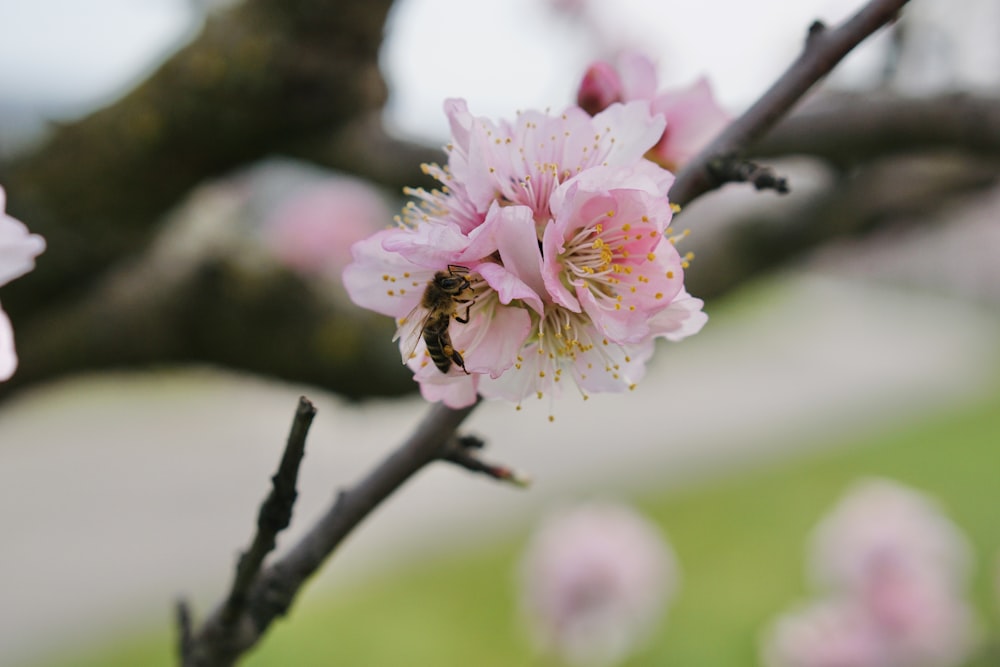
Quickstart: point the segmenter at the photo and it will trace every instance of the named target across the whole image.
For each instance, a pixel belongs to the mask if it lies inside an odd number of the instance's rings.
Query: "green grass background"
[[[996,587],[993,578],[1000,540],[1000,389],[977,404],[862,441],[839,442],[690,487],[632,499],[638,507],[661,525],[675,547],[683,573],[683,586],[652,644],[626,664],[633,666],[686,665],[707,667],[757,664],[758,640],[769,619],[809,594],[804,578],[804,550],[809,531],[852,482],[863,476],[884,475],[935,496],[969,537],[979,557],[971,592],[986,637],[997,636]],[[248,667],[407,666],[503,667],[547,665],[532,654],[519,622],[513,580],[518,555],[526,538],[526,532],[505,542],[408,565],[385,576],[324,596],[310,596],[285,620],[277,623],[259,648],[243,663]],[[152,667],[174,665],[172,628],[126,640],[88,655],[75,654],[47,662],[44,667]]]

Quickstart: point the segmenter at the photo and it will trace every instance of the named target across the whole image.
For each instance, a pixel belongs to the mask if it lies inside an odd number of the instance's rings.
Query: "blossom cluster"
[[[558,114],[526,110],[510,123],[473,116],[462,99],[444,103],[452,134],[446,166],[425,165],[425,171],[443,184],[440,190],[415,189],[397,227],[380,232],[352,246],[353,262],[344,272],[344,284],[356,304],[396,318],[403,362],[410,366],[425,398],[457,408],[473,404],[479,395],[519,402],[530,395],[558,394],[565,379],[574,382],[583,394],[629,390],[642,378],[657,337],[675,341],[697,332],[706,321],[701,302],[684,290],[684,271],[689,261],[673,247],[677,238],[670,226],[674,210],[667,197],[674,175],[654,160],[658,146],[674,145],[662,101],[655,94],[655,72],[643,67],[644,85],[586,110],[575,105]],[[580,95],[590,84],[585,76]]]
[[[6,196],[4,190],[0,187],[0,286],[34,269],[34,260],[45,248],[45,242],[40,236],[30,233],[24,224],[5,213]],[[0,307],[0,382],[9,379],[17,367],[17,356],[15,351],[13,333],[10,322],[4,311]]]
[[[533,638],[541,650],[558,656],[569,665],[615,665],[637,648],[655,627],[668,603],[678,589],[679,575],[674,553],[658,527],[625,505],[608,502],[590,502],[553,513],[540,524],[523,555],[520,574],[522,606]]]
[[[967,659],[972,637],[972,615],[964,596],[970,565],[970,549],[964,537],[932,501],[917,492],[887,480],[868,480],[852,490],[818,526],[813,539],[810,565],[813,578],[829,595],[777,620],[765,647],[765,664],[772,667],[952,667]]]

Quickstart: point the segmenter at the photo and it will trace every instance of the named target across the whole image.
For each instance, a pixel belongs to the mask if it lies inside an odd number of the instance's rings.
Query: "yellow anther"
[[[648,261],[654,261],[656,257],[655,253],[649,252],[646,257]]]
[[[623,231],[627,232],[631,230],[631,226],[629,223],[625,223],[621,227]]]

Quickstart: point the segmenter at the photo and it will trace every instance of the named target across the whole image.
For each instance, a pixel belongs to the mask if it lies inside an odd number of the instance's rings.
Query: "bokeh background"
[[[385,225],[401,204],[401,185],[422,183],[417,165],[447,140],[441,99],[464,96],[475,114],[504,117],[519,109],[568,105],[586,63],[625,47],[646,49],[658,62],[663,87],[681,86],[707,74],[725,108],[739,114],[797,53],[811,20],[840,21],[861,4],[852,0],[664,2],[402,0],[388,3],[275,2],[2,0],[0,4],[0,181],[7,189],[9,211],[50,240],[36,271],[0,293],[14,324],[23,366],[0,395],[0,666],[167,665],[174,660],[172,604],[181,595],[206,614],[225,589],[236,555],[248,539],[300,394],[317,403],[293,524],[278,546],[287,546],[335,495],[404,438],[426,409],[398,360],[387,319],[355,311],[339,289],[338,275],[349,240]],[[846,149],[847,157],[794,145],[772,159],[793,185],[785,199],[732,186],[702,199],[682,214],[696,258],[688,274],[692,293],[705,297],[710,322],[699,336],[659,350],[646,379],[630,394],[512,405],[488,403],[476,410],[464,429],[488,441],[486,456],[531,474],[533,487],[514,491],[441,464],[421,473],[354,534],[246,665],[542,665],[519,613],[517,563],[534,527],[551,508],[605,497],[632,504],[660,527],[676,553],[680,584],[650,637],[625,664],[755,665],[770,622],[811,594],[804,559],[811,529],[855,480],[873,476],[895,479],[935,498],[972,542],[976,646],[967,664],[993,664],[998,636],[1000,413],[1000,201],[996,121],[954,145]],[[806,110],[882,96],[922,103],[958,91],[1000,107],[1000,6],[988,0],[913,0],[902,22],[858,49],[806,104]]]

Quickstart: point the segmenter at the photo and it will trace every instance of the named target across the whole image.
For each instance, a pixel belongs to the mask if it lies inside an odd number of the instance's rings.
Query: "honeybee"
[[[411,328],[407,332],[403,347],[405,360],[410,358],[421,337],[434,364],[443,373],[448,373],[453,363],[467,373],[461,353],[453,347],[448,327],[453,316],[459,323],[468,323],[473,297],[470,281],[464,276],[469,272],[465,266],[449,265],[446,271],[437,272],[427,286],[420,302],[406,318]],[[459,305],[466,305],[463,317],[458,314]],[[414,320],[420,317],[419,324]]]

